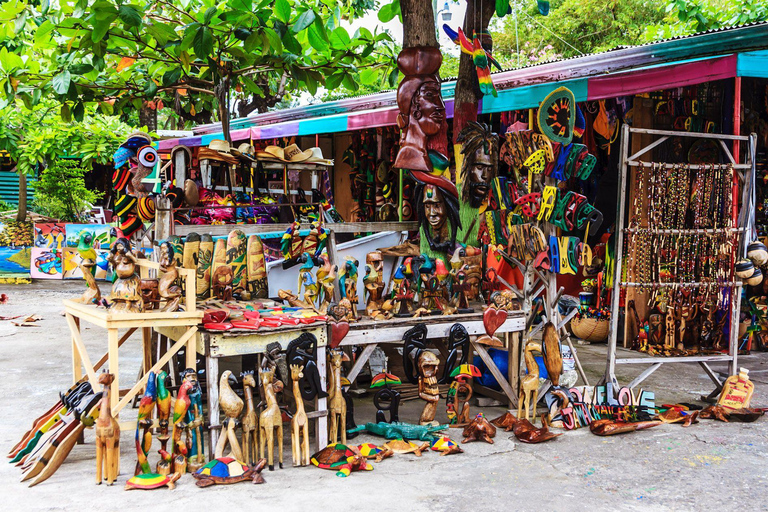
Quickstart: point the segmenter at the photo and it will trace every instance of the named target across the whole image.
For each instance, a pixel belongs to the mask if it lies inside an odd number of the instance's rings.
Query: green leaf
[[[73,65],[69,67],[70,72],[79,75],[84,75],[88,73],[93,70],[93,66],[91,64],[83,63],[79,63]]]
[[[51,80],[51,85],[55,91],[59,94],[66,94],[69,90],[71,82],[71,75],[69,70],[65,69],[60,73],[54,76]]]
[[[85,108],[82,102],[81,102],[76,105],[74,109],[73,114],[74,119],[78,122],[82,122],[84,117],[85,112]]]
[[[167,86],[175,84],[178,82],[181,76],[181,69],[175,68],[167,71],[163,74],[162,78],[162,82],[163,86]]]
[[[316,15],[314,11],[310,9],[311,10],[304,11],[298,18],[291,27],[291,30],[295,35],[308,27],[315,21]]]
[[[390,87],[394,88],[397,84],[398,83],[399,71],[397,67],[393,68],[388,77],[388,82],[390,86]]]
[[[330,37],[330,42],[334,48],[343,49],[348,49],[351,43],[351,40],[346,30],[341,27],[337,27],[339,28],[334,29]]]
[[[60,116],[64,122],[69,122],[71,121],[71,112],[70,108],[67,103],[65,103],[61,105]]]
[[[302,52],[302,46],[290,32],[288,32],[282,37],[282,42],[285,49],[292,54],[296,55],[300,55]]]
[[[227,5],[234,10],[239,11],[251,13],[252,9],[252,0],[228,0]]]
[[[155,22],[151,25],[147,25],[145,28],[150,35],[162,46],[166,45],[170,40],[174,40],[178,38],[178,36],[175,31],[170,25]]]
[[[118,15],[120,19],[126,26],[131,27],[137,27],[141,26],[142,22],[142,15],[136,7],[129,5],[121,5],[119,8]]]
[[[252,32],[246,39],[243,46],[244,50],[249,53],[254,51],[261,43],[261,35],[257,32]]]
[[[370,68],[366,68],[360,72],[360,81],[363,85],[367,85],[371,84],[375,81],[377,73],[375,69]]]
[[[210,28],[204,26],[200,26],[195,34],[193,41],[193,46],[195,54],[198,58],[205,60],[213,52],[213,41],[212,32]]]
[[[109,30],[111,25],[111,21],[107,20],[96,20],[93,25],[93,29],[91,33],[91,40],[94,42],[98,42],[102,40]]]
[[[248,38],[252,33],[252,31],[248,29],[241,27],[239,27],[234,30],[234,34],[237,39],[244,41],[246,41]]]
[[[54,27],[53,23],[49,20],[45,20],[36,30],[34,36],[34,42],[36,48],[50,48],[56,45],[52,39],[51,34]]]
[[[346,72],[343,79],[342,78],[342,83],[345,88],[351,91],[357,91],[359,88],[359,86],[352,75]]]
[[[278,54],[282,53],[282,44],[280,39],[275,31],[269,28],[264,28],[264,32],[269,42],[270,47],[272,48],[274,52]]]
[[[325,86],[327,90],[332,91],[338,88],[342,81],[344,77],[344,73],[342,72],[340,73],[336,73],[329,76],[326,80]]]
[[[381,7],[378,13],[378,19],[383,23],[387,23],[391,21],[396,15],[395,11],[393,7],[393,3],[385,5]]]
[[[291,13],[291,8],[287,0],[276,0],[274,12],[277,18],[287,24],[289,22]]]
[[[204,15],[204,24],[209,24],[210,22],[216,14],[218,9],[214,6],[207,9]]]
[[[307,33],[309,44],[316,50],[320,52],[325,52],[328,48],[328,44],[322,37],[319,30],[317,28],[315,23],[309,29]]]

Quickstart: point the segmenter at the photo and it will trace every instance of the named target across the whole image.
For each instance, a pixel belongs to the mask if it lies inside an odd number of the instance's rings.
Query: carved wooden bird
[[[171,400],[171,396],[166,386],[166,382],[168,375],[165,371],[161,371],[158,375],[157,380],[157,402],[158,419],[159,421],[168,420],[170,416]]]
[[[219,387],[220,391],[220,405],[225,414],[229,418],[238,418],[244,407],[244,401],[232,390],[231,385],[237,383],[236,379],[232,373],[228,370],[221,375]]]
[[[152,436],[150,429],[152,421],[151,416],[155,408],[157,395],[156,378],[154,372],[150,372],[148,376],[146,388],[145,392],[140,402],[139,407],[135,442],[136,446],[138,462],[138,467],[142,473],[150,473],[151,471],[147,458],[148,453],[151,448]],[[144,427],[144,432],[140,439],[140,427]]]

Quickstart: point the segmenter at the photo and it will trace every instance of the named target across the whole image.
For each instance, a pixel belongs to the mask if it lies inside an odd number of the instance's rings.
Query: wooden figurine
[[[664,339],[664,347],[667,349],[675,349],[675,340],[676,324],[674,312],[672,307],[668,307],[667,313],[665,318],[666,336]],[[683,341],[685,328],[685,321],[681,317],[681,333],[680,342],[682,345]]]
[[[212,281],[213,289],[213,296],[219,300],[224,301],[232,301],[233,288],[232,286],[234,275],[230,266],[222,265],[217,268],[213,273]]]
[[[351,313],[354,321],[358,319],[357,310],[357,305],[359,301],[357,290],[358,268],[359,262],[351,256],[347,256],[339,280],[342,299],[347,299],[351,305]]]
[[[319,285],[318,296],[319,304],[318,310],[322,315],[327,312],[330,304],[334,298],[334,286],[337,276],[338,267],[335,265],[331,265],[329,258],[326,254],[322,254],[318,257],[321,262],[316,274],[316,278]]]
[[[309,253],[304,252],[299,259],[301,266],[299,270],[299,278],[297,291],[300,293],[303,286],[304,291],[304,304],[306,304],[308,308],[314,308],[319,294],[319,285],[314,275],[313,277],[312,270],[315,265],[313,258]]]
[[[411,315],[412,307],[412,302],[415,295],[411,288],[411,276],[413,275],[411,267],[412,258],[405,259],[395,272],[392,278],[392,299],[395,305],[395,316],[400,317],[406,317]]]
[[[264,456],[265,443],[267,445],[268,451],[268,464],[270,472],[274,470],[274,443],[278,443],[279,453],[279,466],[282,470],[283,464],[283,439],[282,416],[280,409],[277,402],[275,384],[273,384],[274,374],[274,369],[267,370],[263,369],[260,372],[260,380],[266,404],[265,409],[261,412],[259,420],[260,443],[259,452],[259,456],[262,460]]]
[[[214,485],[227,485],[249,480],[254,484],[260,484],[265,482],[261,473],[267,462],[261,458],[255,466],[249,466],[239,461],[229,458],[214,459],[193,474],[193,478],[197,479],[196,486],[202,488]]]
[[[145,392],[140,401],[139,406],[135,439],[137,454],[137,462],[134,475],[151,473],[151,469],[147,459],[150,448],[151,450],[152,436],[151,430],[152,424],[152,414],[155,408],[157,397],[156,377],[153,371],[148,374]],[[140,434],[143,428],[143,433]]]
[[[363,280],[367,296],[366,303],[366,312],[369,317],[375,317],[373,313],[379,310],[383,296],[384,285],[383,278],[383,255],[379,250],[366,254],[366,272]]]
[[[247,464],[252,465],[256,463],[257,459],[258,435],[258,419],[255,408],[253,397],[253,390],[256,386],[256,382],[253,371],[249,371],[241,374],[245,400],[245,410],[242,420],[242,427],[243,433],[242,438],[244,461]]]
[[[214,457],[218,459],[224,457],[224,449],[229,442],[232,457],[242,462],[243,456],[235,431],[235,424],[242,411],[244,406],[244,402],[234,391],[230,386],[236,383],[236,379],[231,371],[227,370],[221,375],[219,383],[220,405],[226,417],[216,447]]]
[[[203,422],[202,391],[198,382],[196,372],[188,369],[185,376],[192,384],[194,388],[189,392],[190,404],[190,408],[187,415],[187,431],[188,437],[191,432],[190,452],[187,458],[188,470],[192,474],[205,465],[205,457],[203,445]]]
[[[163,370],[158,374],[156,383],[157,393],[157,414],[158,424],[160,428],[160,433],[158,436],[163,452],[167,450],[167,443],[170,438],[168,429],[169,425],[171,402],[171,397],[167,385],[168,374]],[[162,473],[158,469],[157,473]]]
[[[167,241],[160,243],[160,254],[159,258],[160,270],[163,273],[159,279],[158,290],[159,296],[166,300],[166,304],[162,311],[169,312],[173,312],[178,310],[182,292],[181,288],[173,284],[179,279],[179,274],[176,263],[173,246]]]
[[[144,308],[147,311],[159,308],[160,299],[159,290],[159,280],[155,278],[143,278],[140,285]]]
[[[464,438],[461,443],[465,443],[473,441],[482,440],[490,444],[494,444],[493,438],[496,434],[496,428],[484,417],[483,413],[478,413],[474,419],[466,426],[463,432]]]
[[[651,345],[661,345],[663,341],[662,315],[658,314],[650,314],[648,324],[649,329],[648,340]],[[669,331],[667,334],[669,335]]]
[[[562,373],[563,363],[560,341],[556,327],[552,322],[548,322],[544,328],[544,332],[542,336],[542,353],[545,367],[547,370],[549,378],[553,386],[559,386],[559,380]]]
[[[425,350],[420,353],[418,360],[418,366],[419,372],[418,387],[419,397],[427,402],[426,403],[419,420],[420,425],[431,425],[435,424],[435,418],[437,407],[440,397],[438,385],[437,373],[439,362],[438,357],[431,352]]]
[[[492,424],[507,431],[512,431],[517,439],[523,443],[534,444],[548,441],[562,435],[550,432],[544,420],[544,415],[542,418],[542,428],[538,429],[531,422],[526,419],[517,419],[509,411],[503,415],[491,421]]]
[[[172,471],[177,472],[182,474],[186,473],[188,448],[185,442],[181,439],[186,427],[187,413],[191,403],[188,393],[192,390],[193,386],[191,381],[185,380],[179,388],[174,406],[173,416],[172,445],[172,462],[173,466]]]
[[[107,261],[112,265],[117,278],[112,287],[110,301],[114,303],[111,309],[112,312],[139,313],[143,311],[143,302],[141,291],[140,279],[136,271],[136,256],[131,247],[130,241],[125,238],[118,238],[111,248]]]
[[[330,444],[339,443],[346,444],[346,403],[342,394],[341,373],[342,362],[350,360],[341,349],[337,349],[330,352],[330,368],[328,386],[328,408],[330,416],[329,441]]]
[[[111,386],[115,376],[109,373],[102,373],[97,381],[103,386],[103,393],[100,405],[99,416],[95,422],[97,471],[96,478],[96,484],[102,484],[102,478],[107,481],[108,485],[112,485],[116,480],[119,470],[119,462],[120,450],[119,446],[120,436],[120,425],[112,415],[110,402]]]
[[[101,300],[101,293],[94,277],[97,254],[93,247],[94,241],[94,236],[92,232],[85,231],[80,234],[78,242],[77,249],[82,261],[78,264],[88,288],[79,299],[75,301],[86,304],[96,303],[97,305]]]
[[[292,457],[294,466],[306,466],[310,464],[309,431],[309,422],[305,409],[299,386],[299,382],[303,376],[303,366],[294,365],[290,365],[293,395],[296,406],[296,410],[291,421]]]
[[[525,410],[525,419],[535,418],[538,397],[539,377],[539,370],[538,365],[533,355],[534,352],[542,353],[542,347],[540,343],[532,342],[528,342],[525,347],[524,354],[525,363],[527,371],[527,375],[523,376],[520,381],[520,393],[518,405],[518,419],[523,418],[523,410]],[[533,415],[530,414],[530,409],[531,403],[533,406]]]

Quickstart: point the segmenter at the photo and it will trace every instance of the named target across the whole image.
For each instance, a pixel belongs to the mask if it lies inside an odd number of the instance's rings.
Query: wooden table
[[[509,362],[507,376],[504,376],[493,361],[484,345],[476,343],[474,337],[485,333],[481,312],[444,316],[417,318],[395,318],[383,321],[365,320],[350,324],[350,330],[339,346],[364,346],[363,350],[347,376],[350,383],[355,380],[377,346],[382,343],[402,343],[405,332],[417,324],[424,323],[428,330],[427,339],[438,339],[447,338],[452,325],[459,323],[463,325],[471,337],[471,345],[475,352],[479,355],[502,388],[502,394],[474,383],[475,390],[498,399],[506,399],[511,407],[516,407],[520,362],[520,334],[525,328],[525,317],[522,311],[509,312],[506,322],[496,331],[497,335],[504,334],[508,351]],[[445,348],[443,344],[436,344],[437,349]]]
[[[64,300],[66,320],[70,329],[72,344],[72,360],[73,382],[88,380],[96,391],[99,387],[96,371],[108,361],[109,372],[114,375],[113,390],[110,398],[112,414],[117,420],[120,411],[139,393],[143,391],[149,372],[159,372],[178,351],[186,347],[186,367],[196,369],[195,344],[196,326],[201,321],[203,313],[195,310],[188,312],[166,312],[152,311],[141,313],[112,313],[106,309],[69,300]],[[120,390],[119,349],[139,328],[142,332],[143,353],[142,376],[129,390]],[[81,335],[81,321],[85,321],[107,330],[107,352],[94,365],[83,342]],[[175,328],[179,334],[175,344],[166,351],[157,361],[153,361],[151,350],[151,332],[152,328]],[[121,430],[134,430],[137,425],[133,422],[120,424]],[[127,329],[123,336],[119,336],[119,329]]]
[[[286,326],[270,329],[262,328],[257,331],[234,329],[222,332],[197,331],[194,340],[194,349],[188,353],[199,353],[206,358],[206,368],[208,403],[209,441],[209,453],[213,453],[218,439],[220,426],[219,395],[219,358],[265,353],[267,345],[278,341],[283,350],[287,349],[288,344],[303,333],[312,333],[317,339],[316,362],[322,387],[326,389],[326,348],[328,341],[328,328],[326,323],[319,323],[302,326]],[[328,434],[326,398],[315,398],[315,411],[307,412],[308,418],[316,420],[316,442],[318,451],[326,446]],[[174,327],[159,327],[156,332],[173,340],[178,339],[185,334],[181,329]]]

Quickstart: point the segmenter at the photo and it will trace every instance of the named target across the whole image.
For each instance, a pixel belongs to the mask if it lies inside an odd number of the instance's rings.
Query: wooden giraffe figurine
[[[255,410],[253,398],[253,389],[256,385],[253,371],[249,371],[241,374],[245,400],[245,411],[242,418],[242,427],[243,433],[242,438],[244,462],[249,465],[253,465],[257,462],[258,432],[258,418]]]
[[[277,401],[275,388],[273,383],[274,375],[274,369],[260,371],[260,380],[266,403],[266,407],[261,413],[259,419],[259,431],[260,435],[259,458],[265,458],[264,454],[265,444],[268,444],[268,456],[267,461],[270,472],[274,470],[274,442],[278,443],[279,449],[279,467],[283,469],[283,439],[282,414],[278,405]]]
[[[534,351],[541,353],[542,347],[540,343],[530,342],[525,346],[524,355],[525,363],[527,370],[527,375],[521,378],[518,412],[517,419],[523,418],[523,407],[525,407],[525,418],[530,420],[531,416],[535,422],[536,415],[536,409],[538,397],[539,377],[539,368],[533,355]],[[531,401],[533,406],[533,412],[532,417],[530,414]]]
[[[234,391],[231,386],[236,384],[236,379],[228,369],[220,376],[219,390],[220,388],[220,405],[226,416],[215,451],[215,458],[220,458],[224,457],[224,450],[229,442],[232,457],[243,462],[243,455],[235,431],[235,424],[243,409],[244,405],[243,401]]]
[[[112,415],[110,403],[111,385],[114,380],[114,375],[107,373],[102,373],[97,381],[103,386],[103,394],[101,399],[99,416],[95,423],[97,468],[96,483],[101,485],[102,479],[102,468],[108,485],[112,485],[116,480],[119,468],[119,450],[120,428],[118,423]]]
[[[341,372],[342,362],[350,360],[342,350],[332,350],[330,357],[330,370],[328,387],[329,393],[328,399],[330,419],[329,443],[333,444],[336,443],[346,444],[346,401],[342,393],[341,376]]]
[[[295,365],[290,365],[290,369],[293,386],[293,394],[296,405],[296,411],[291,421],[292,431],[291,435],[292,439],[292,457],[294,466],[308,466],[310,462],[309,431],[309,424],[299,386],[299,382],[303,377],[303,366]]]

